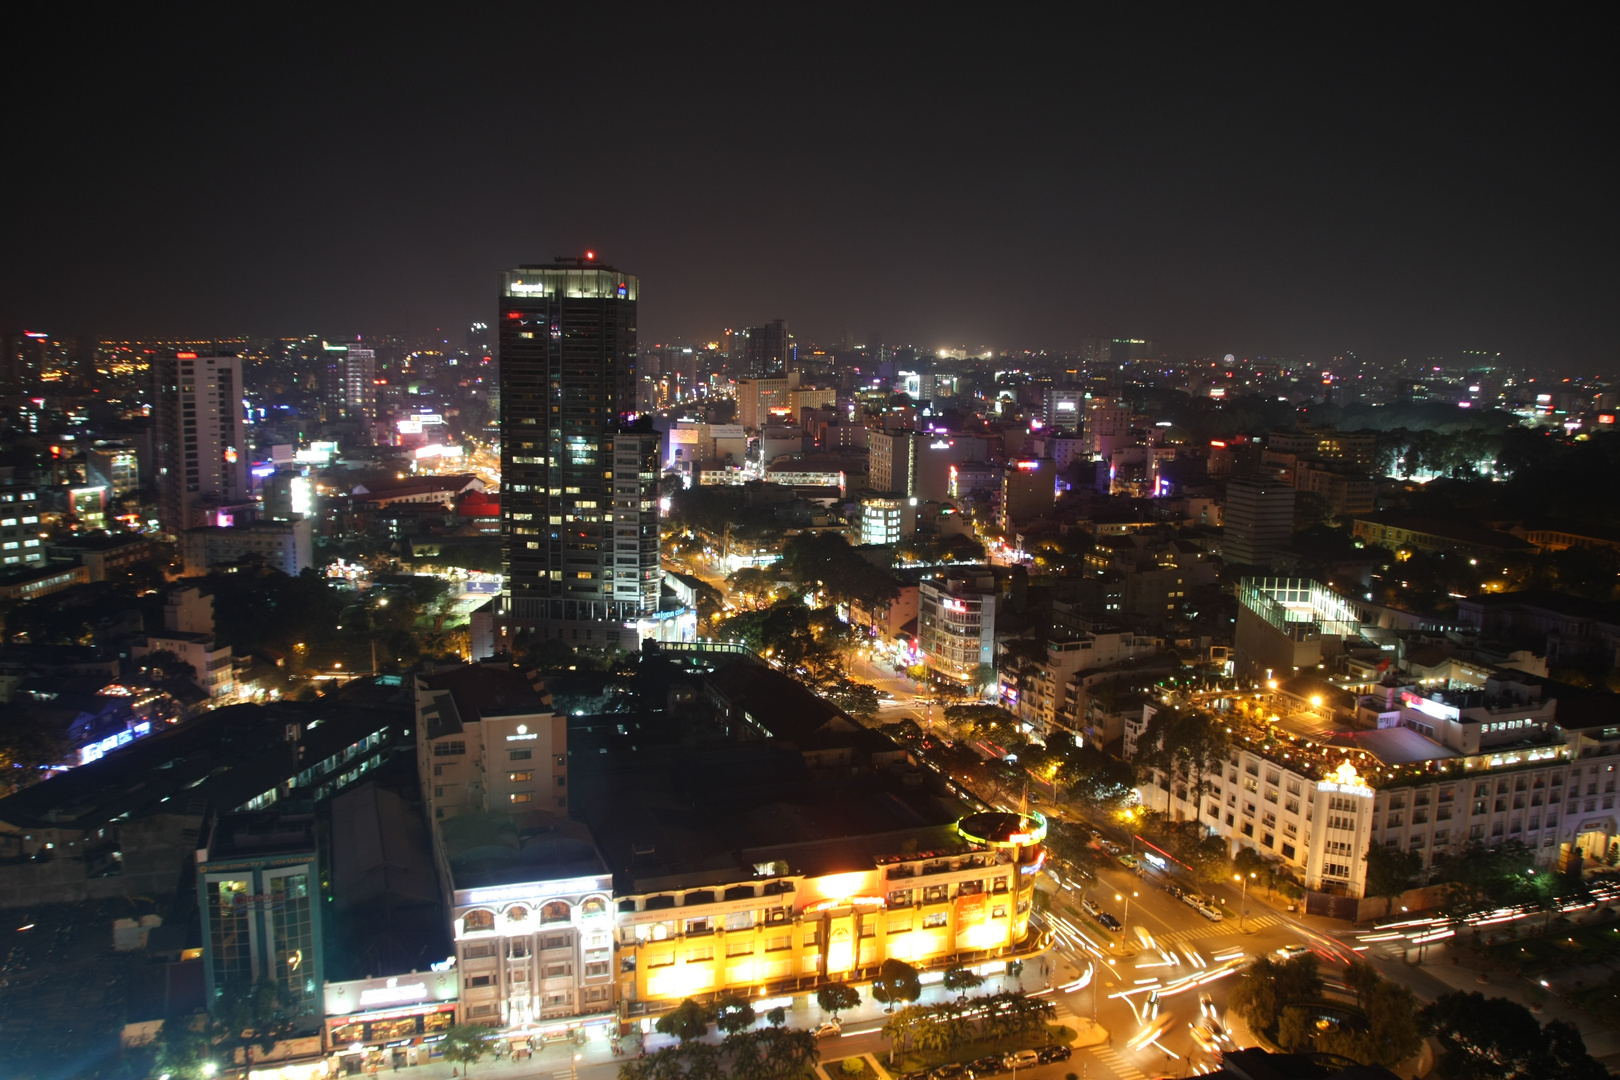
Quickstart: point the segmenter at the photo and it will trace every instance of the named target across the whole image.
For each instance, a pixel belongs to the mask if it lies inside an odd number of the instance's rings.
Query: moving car
[[[813,1036],[818,1039],[841,1035],[841,1022],[835,1019],[829,1019],[814,1029]]]
[[[1276,949],[1274,955],[1279,959],[1285,961],[1307,954],[1311,951],[1309,947],[1304,945],[1290,945]]]
[[[1112,931],[1119,932],[1122,928],[1121,921],[1110,913],[1104,911],[1097,913],[1094,917],[1101,924]]]
[[[1136,857],[1128,852],[1117,856],[1117,861],[1122,865],[1133,870],[1138,868],[1138,861]]]

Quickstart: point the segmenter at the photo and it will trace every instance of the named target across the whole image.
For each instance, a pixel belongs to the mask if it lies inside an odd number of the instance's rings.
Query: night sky
[[[172,23],[82,8],[60,23],[9,23],[4,78],[5,187],[0,245],[0,328],[106,335],[419,333],[441,327],[459,345],[468,321],[493,318],[497,270],[591,247],[643,280],[642,341],[714,339],[723,327],[785,317],[801,341],[866,340],[877,330],[889,344],[1062,349],[1089,335],[1150,337],[1180,354],[1430,356],[1482,348],[1562,370],[1608,370],[1616,356],[1616,69],[1597,25],[1520,8],[1517,23],[1483,21],[1479,10],[1447,7],[1451,20],[1414,24],[1409,7],[1296,23],[1280,8],[1189,17],[1190,8],[1151,8],[1129,23],[1053,19],[1053,9],[939,6],[883,18],[880,6],[792,9],[803,17],[772,22],[749,6],[733,22],[600,5],[560,20],[561,5],[461,8],[444,17],[399,5],[287,24],[280,9],[197,8]]]

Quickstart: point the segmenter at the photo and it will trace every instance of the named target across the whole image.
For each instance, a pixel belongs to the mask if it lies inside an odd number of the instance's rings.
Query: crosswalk
[[[1113,1048],[1108,1046],[1094,1046],[1085,1051],[1097,1057],[1102,1064],[1120,1080],[1147,1080],[1146,1075],[1129,1062],[1125,1057]]]
[[[1220,923],[1212,923],[1205,926],[1153,935],[1156,941],[1173,944],[1221,936],[1227,936],[1239,933],[1237,920],[1227,920]],[[1284,923],[1283,919],[1276,915],[1247,916],[1243,922],[1243,930],[1260,929]]]

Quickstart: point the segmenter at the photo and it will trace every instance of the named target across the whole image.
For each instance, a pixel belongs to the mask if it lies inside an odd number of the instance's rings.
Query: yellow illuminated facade
[[[899,959],[923,969],[1025,955],[1039,950],[1029,928],[1035,872],[1043,855],[1037,845],[1018,847],[969,843],[952,852],[888,857],[869,870],[780,876],[732,885],[666,891],[619,899],[616,915],[620,997],[635,1013],[660,1011],[691,995],[805,991],[825,981],[868,982],[886,958]]]

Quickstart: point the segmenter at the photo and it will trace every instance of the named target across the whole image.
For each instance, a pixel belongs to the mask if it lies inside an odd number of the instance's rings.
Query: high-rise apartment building
[[[232,507],[245,507],[253,502],[248,482],[242,399],[243,387],[241,361],[236,355],[206,356],[184,350],[156,358],[152,365],[154,420],[154,458],[161,527],[174,535],[194,527],[231,523],[229,517]]]
[[[1057,429],[1075,431],[1080,429],[1085,402],[1083,390],[1075,387],[1057,387],[1043,390],[1042,425],[1049,430]]]
[[[788,394],[797,381],[784,377],[768,378],[743,378],[738,381],[738,419],[744,428],[751,432],[756,432],[772,421],[773,415],[784,418],[789,407]]]
[[[530,627],[543,634],[594,635],[589,623],[618,624],[657,612],[661,579],[658,545],[658,433],[627,431],[624,426],[634,409],[638,280],[589,257],[560,259],[553,266],[522,266],[502,274],[498,331],[501,363],[502,515],[505,583],[502,610],[507,627]],[[604,626],[602,642],[619,644],[618,629]]]
[[[1115,450],[1134,441],[1131,425],[1131,414],[1129,406],[1123,402],[1108,398],[1094,398],[1085,404],[1084,433],[1087,452],[1098,457],[1111,457]]]
[[[372,442],[372,426],[377,417],[375,350],[362,346],[358,341],[349,345],[343,365],[346,413],[349,419],[360,422],[362,442]]]
[[[873,491],[909,496],[914,495],[917,467],[917,440],[913,432],[887,432],[874,430],[868,436],[869,484]]]
[[[1292,536],[1295,490],[1286,484],[1253,480],[1235,480],[1229,484],[1223,515],[1224,534],[1223,557],[1228,564],[1251,566],[1269,566],[1273,558],[1288,548]]]
[[[1006,530],[1050,512],[1056,504],[1056,471],[1054,463],[1049,459],[1031,459],[1011,462],[1002,475],[1002,497],[1000,511],[1000,526]]]

